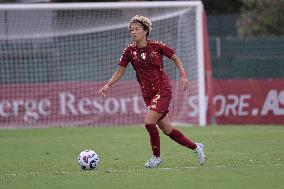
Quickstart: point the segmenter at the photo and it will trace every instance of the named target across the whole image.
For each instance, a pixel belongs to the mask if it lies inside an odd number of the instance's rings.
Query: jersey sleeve
[[[123,52],[120,59],[118,63],[118,65],[125,67],[127,67],[127,66],[130,61],[129,50],[130,49],[126,48],[123,50]]]
[[[160,47],[161,51],[162,54],[170,59],[171,59],[175,52],[174,51],[174,50],[167,45],[163,43],[160,43]]]

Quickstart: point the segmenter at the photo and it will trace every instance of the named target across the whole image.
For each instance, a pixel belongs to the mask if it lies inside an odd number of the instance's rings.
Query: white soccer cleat
[[[199,165],[204,165],[205,163],[206,157],[204,153],[204,145],[200,143],[196,143],[197,147],[198,148],[194,149],[194,153],[198,154],[197,155],[197,158]]]
[[[160,165],[162,161],[160,157],[153,156],[148,160],[147,161],[145,164],[145,167],[148,168],[153,168],[159,165],[159,163]]]

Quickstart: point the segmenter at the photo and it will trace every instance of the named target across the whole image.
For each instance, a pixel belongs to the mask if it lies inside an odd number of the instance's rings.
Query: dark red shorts
[[[156,112],[161,113],[166,113],[170,110],[168,110],[170,102],[171,102],[172,94],[171,92],[164,94],[160,94],[158,93],[155,95],[151,97],[143,97],[145,103],[148,108],[149,109]]]

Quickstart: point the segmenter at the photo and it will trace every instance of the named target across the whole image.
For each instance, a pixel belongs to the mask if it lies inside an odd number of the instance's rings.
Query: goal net
[[[88,125],[92,126],[107,125],[126,125],[143,124],[146,110],[133,69],[131,65],[129,65],[122,79],[112,87],[105,98],[98,96],[97,91],[109,80],[116,68],[123,50],[131,41],[128,29],[128,21],[135,15],[144,15],[150,18],[153,24],[153,29],[149,38],[161,41],[172,47],[183,62],[190,82],[190,89],[183,93],[178,85],[179,73],[175,63],[164,57],[164,69],[172,81],[173,89],[173,97],[170,107],[169,115],[172,121],[176,123],[205,125],[205,101],[202,18],[203,5],[200,1],[182,2],[142,2],[98,3],[40,4],[7,4],[0,7],[0,127],[34,127],[70,125]]]

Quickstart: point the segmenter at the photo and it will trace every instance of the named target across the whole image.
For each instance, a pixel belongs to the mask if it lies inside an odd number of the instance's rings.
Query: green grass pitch
[[[97,127],[30,129],[0,130],[0,189],[69,189],[74,188],[97,189],[152,189],[208,189],[277,189],[284,188],[284,127],[278,126],[215,126],[203,128],[195,127],[176,127],[193,140],[203,142],[205,146],[205,152],[208,158],[206,165],[201,167],[197,166],[195,154],[190,150],[178,145],[160,132],[161,138],[161,154],[164,162],[159,168],[151,169],[144,168],[144,164],[151,154],[148,135],[143,126],[127,127]],[[91,149],[97,152],[100,158],[100,163],[97,171],[81,171],[77,163],[77,156],[83,149]]]

